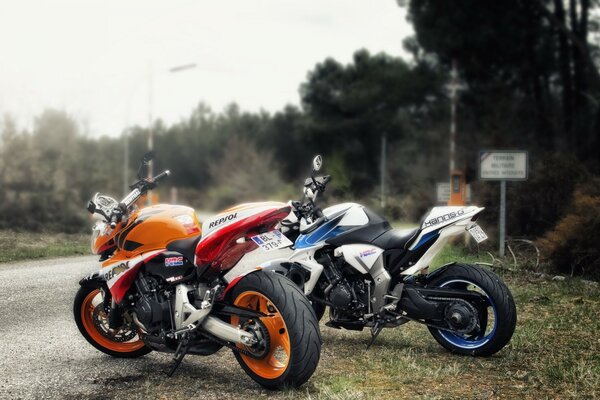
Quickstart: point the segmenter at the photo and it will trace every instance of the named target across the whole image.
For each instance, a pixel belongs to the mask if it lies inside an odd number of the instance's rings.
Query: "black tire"
[[[293,282],[279,274],[263,271],[257,271],[246,276],[235,286],[228,298],[233,304],[238,299],[242,299],[250,293],[257,292],[268,299],[270,305],[275,307],[275,314],[281,317],[285,324],[289,341],[289,355],[285,368],[278,377],[268,377],[262,376],[255,372],[248,363],[253,366],[261,361],[254,361],[250,358],[234,351],[234,355],[246,373],[259,384],[269,389],[279,389],[299,387],[309,379],[316,369],[320,358],[321,338],[317,320],[311,304],[306,297]],[[275,343],[274,337],[270,337],[270,343]]]
[[[95,328],[90,326],[89,322],[84,321],[83,312],[82,308],[86,306],[86,300],[93,292],[97,292],[99,288],[87,286],[81,286],[75,297],[73,308],[74,318],[78,328],[83,337],[93,346],[100,351],[111,356],[121,358],[135,358],[143,356],[151,352],[151,349],[139,342],[134,346],[124,346],[116,343],[112,349],[99,342],[99,340],[109,340],[100,338],[101,333]],[[88,329],[96,329],[95,333],[88,331]]]
[[[476,356],[489,356],[501,350],[510,340],[516,327],[517,315],[515,304],[511,292],[498,276],[492,272],[477,265],[461,264],[453,264],[438,274],[428,283],[428,287],[438,287],[447,284],[451,287],[449,282],[458,280],[470,282],[483,290],[493,303],[492,311],[495,312],[495,328],[489,334],[480,340],[467,344],[456,335],[430,327],[429,330],[438,343],[448,350],[458,354]]]

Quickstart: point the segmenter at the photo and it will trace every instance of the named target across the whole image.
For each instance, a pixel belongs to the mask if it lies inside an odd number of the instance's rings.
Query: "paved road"
[[[96,350],[81,337],[72,317],[72,302],[78,287],[78,279],[98,268],[96,257],[76,257],[59,259],[8,264],[0,264],[0,399],[80,399],[84,398],[107,399],[116,397],[120,399],[155,398],[200,398],[207,399],[272,397],[273,393],[266,391],[252,381],[240,368],[230,351],[224,349],[210,357],[188,356],[173,378],[168,378],[163,373],[172,363],[170,355],[153,352],[136,360],[125,360],[112,358]]]

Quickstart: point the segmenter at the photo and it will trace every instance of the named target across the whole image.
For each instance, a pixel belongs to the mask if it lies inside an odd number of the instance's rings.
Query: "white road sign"
[[[436,185],[436,192],[437,202],[441,203],[445,203],[449,201],[450,197],[450,183],[448,182],[438,182]]]
[[[450,199],[450,182],[437,182],[436,185],[436,194],[437,202],[442,203],[447,203]],[[466,201],[471,203],[471,185],[467,183],[466,188]]]
[[[486,180],[513,181],[522,180],[526,180],[528,176],[528,155],[527,151],[480,151],[479,180]]]

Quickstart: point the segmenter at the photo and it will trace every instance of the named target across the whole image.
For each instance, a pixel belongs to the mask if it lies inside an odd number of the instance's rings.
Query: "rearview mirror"
[[[155,155],[154,151],[148,151],[143,155],[141,160],[142,164],[146,165],[153,159]]]
[[[321,155],[316,155],[313,159],[312,163],[312,167],[313,173],[317,172],[321,169],[323,161]]]
[[[94,202],[90,200],[88,203],[87,209],[89,213],[94,214],[96,210],[96,206]]]
[[[138,179],[144,179],[147,174],[147,167],[152,159],[153,159],[155,155],[154,151],[148,151],[142,156],[140,165],[138,171]]]

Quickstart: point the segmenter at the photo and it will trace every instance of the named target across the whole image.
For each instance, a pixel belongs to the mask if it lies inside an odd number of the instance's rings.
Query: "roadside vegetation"
[[[458,132],[455,159],[471,186],[473,203],[487,208],[480,221],[492,238],[497,237],[498,205],[498,183],[478,180],[479,152],[486,149],[520,149],[529,151],[528,180],[508,183],[507,216],[508,236],[535,241],[545,270],[596,279],[600,278],[600,217],[600,161],[600,94],[599,49],[600,3],[596,1],[509,0],[504,2],[411,0],[402,2],[415,34],[403,40],[404,56],[358,50],[344,62],[327,57],[309,67],[305,78],[299,82],[296,102],[272,111],[248,111],[233,103],[220,110],[212,110],[209,104],[199,103],[190,113],[173,124],[156,119],[147,126],[127,126],[120,137],[89,135],[86,122],[64,111],[49,108],[26,122],[7,114],[0,119],[0,229],[65,232],[74,233],[87,229],[88,219],[84,206],[96,190],[119,198],[133,178],[151,131],[157,151],[155,171],[170,169],[173,175],[155,193],[165,202],[177,196],[177,202],[203,210],[219,210],[244,201],[298,199],[311,157],[318,153],[324,155],[324,172],[334,179],[320,205],[352,200],[370,206],[392,220],[418,220],[436,201],[435,183],[448,181],[447,139],[450,122],[448,84],[455,68],[460,89],[456,101]],[[129,149],[128,165],[124,165],[124,145]],[[382,147],[386,156],[382,170]]]
[[[76,234],[28,232],[17,232],[5,230],[0,230],[0,263],[43,258],[59,257],[81,255],[86,255],[90,254],[89,245],[89,234]]]

